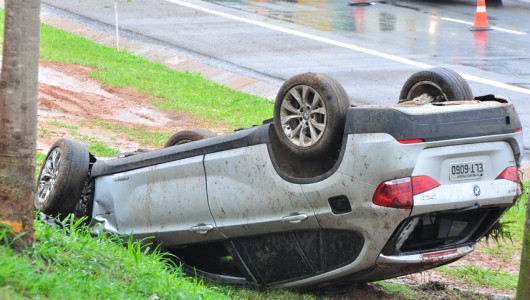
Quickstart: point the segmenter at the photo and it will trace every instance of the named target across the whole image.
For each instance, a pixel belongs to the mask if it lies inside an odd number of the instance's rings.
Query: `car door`
[[[287,182],[278,175],[270,159],[266,144],[260,144],[252,146],[228,150],[205,155],[204,163],[207,179],[207,189],[209,206],[217,226],[221,232],[229,238],[258,235],[269,233],[320,228],[311,206],[304,195],[300,185]]]
[[[225,238],[215,228],[213,219],[208,207],[206,191],[206,184],[203,163],[203,155],[187,158],[109,175],[96,178],[96,187],[94,203],[94,220],[103,224],[104,230],[126,234],[133,234],[136,238],[153,237],[167,246],[201,242]]]

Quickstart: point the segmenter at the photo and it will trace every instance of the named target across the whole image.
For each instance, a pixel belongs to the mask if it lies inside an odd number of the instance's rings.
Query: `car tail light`
[[[510,166],[503,171],[495,178],[498,179],[504,179],[512,181],[518,183],[520,182],[520,178],[518,172],[518,170],[516,166]]]
[[[410,139],[398,140],[399,143],[404,144],[410,144],[423,143],[424,141],[423,139],[419,138],[415,139]]]
[[[515,133],[522,132],[522,128],[516,128],[518,129],[515,129],[514,133],[515,131]]]
[[[413,205],[413,196],[435,188],[440,185],[437,181],[428,176],[413,176],[415,177],[410,177],[392,180],[381,183],[378,187],[373,197],[373,203],[379,206],[404,209],[412,209]]]
[[[413,178],[412,176],[413,195],[415,195],[420,194],[440,186],[440,183],[428,176],[414,176]]]

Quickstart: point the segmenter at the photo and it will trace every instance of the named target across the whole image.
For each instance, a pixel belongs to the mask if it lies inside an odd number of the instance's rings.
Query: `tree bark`
[[[530,299],[530,205],[527,203],[526,219],[524,232],[522,252],[521,258],[520,271],[517,292],[516,299],[525,300]]]
[[[35,182],[35,161],[36,157],[38,77],[39,47],[40,31],[40,0],[7,0],[5,4],[5,20],[2,63],[0,83],[0,223],[10,226],[15,234],[25,233],[13,246],[16,248],[33,245],[33,233]]]

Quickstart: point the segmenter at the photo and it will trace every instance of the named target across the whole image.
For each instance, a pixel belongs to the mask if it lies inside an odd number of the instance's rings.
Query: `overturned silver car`
[[[205,130],[187,130],[175,134],[162,149],[106,160],[97,159],[80,143],[61,138],[50,150],[39,177],[36,208],[49,215],[74,213],[78,216],[88,216],[95,233],[101,230],[141,239],[148,238],[179,257],[185,267],[202,276],[235,284],[247,284],[262,287],[318,289],[399,276],[447,264],[469,254],[521,194],[518,170],[522,151],[522,129],[517,113],[509,100],[491,95],[475,98],[464,79],[449,69],[435,68],[412,74],[403,87],[398,104],[391,106],[353,106],[340,83],[327,76],[314,73],[299,74],[285,82],[276,99],[273,119],[261,125],[219,136]]]

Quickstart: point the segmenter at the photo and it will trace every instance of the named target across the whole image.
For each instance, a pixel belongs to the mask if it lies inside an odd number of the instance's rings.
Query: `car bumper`
[[[415,264],[436,263],[453,261],[462,257],[472,252],[475,248],[476,244],[449,249],[441,250],[423,253],[403,255],[397,255],[389,256],[381,254],[377,261],[377,265],[381,267],[392,267],[404,265]]]

